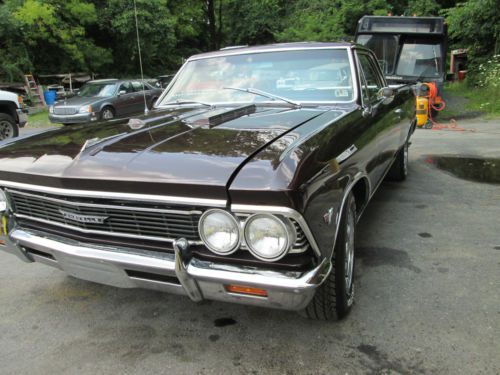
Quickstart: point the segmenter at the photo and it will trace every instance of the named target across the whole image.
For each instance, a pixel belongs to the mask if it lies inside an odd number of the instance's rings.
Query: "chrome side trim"
[[[90,230],[77,227],[57,222],[20,214],[13,213],[15,217],[25,219],[42,223],[50,225],[58,226],[64,228],[81,232],[87,234],[94,234],[117,237],[137,239],[150,240],[164,242],[169,242],[173,243],[176,239],[143,235],[135,235],[119,232],[110,232],[106,231]],[[189,245],[201,245],[204,243],[201,241],[189,241]]]
[[[167,204],[194,205],[216,207],[226,207],[226,200],[184,197],[174,196],[143,194],[98,191],[82,190],[77,190],[36,185],[0,180],[0,187],[14,188],[26,190],[36,191],[44,193],[59,195],[64,195],[74,197],[103,198],[104,199],[119,199],[136,201],[140,202],[167,203]]]
[[[305,220],[301,214],[295,210],[291,208],[278,206],[265,206],[253,205],[235,204],[231,204],[231,211],[236,214],[243,213],[265,213],[276,214],[291,218],[295,220],[299,225],[304,233],[312,248],[315,254],[319,257],[321,257],[321,253],[314,237],[307,224]]]
[[[177,210],[163,209],[149,208],[130,206],[106,205],[76,202],[68,201],[60,199],[32,194],[22,191],[10,189],[7,188],[6,191],[25,196],[31,197],[42,200],[73,206],[79,207],[104,208],[108,208],[113,209],[130,211],[131,210],[135,211],[148,212],[169,213],[187,215],[202,214],[202,211],[198,210]]]

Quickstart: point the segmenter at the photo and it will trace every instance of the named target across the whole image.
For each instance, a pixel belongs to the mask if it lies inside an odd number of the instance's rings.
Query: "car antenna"
[[[136,30],[137,45],[138,47],[139,62],[141,75],[141,79],[143,95],[144,105],[144,114],[147,115],[149,111],[147,104],[145,90],[144,79],[142,61],[140,43],[139,33],[138,22],[137,13],[136,0],[133,1],[134,5],[134,11]]]

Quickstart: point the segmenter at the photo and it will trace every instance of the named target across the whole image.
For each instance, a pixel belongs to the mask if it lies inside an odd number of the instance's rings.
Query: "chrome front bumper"
[[[75,277],[90,281],[122,288],[143,288],[185,295],[196,301],[207,299],[291,310],[299,310],[305,308],[314,295],[316,289],[324,280],[331,270],[331,263],[325,260],[318,267],[306,272],[274,271],[234,265],[225,265],[192,258],[185,260],[177,248],[175,254],[109,247],[86,244],[60,237],[25,229],[15,228],[4,238],[5,246],[0,246],[0,250],[14,254],[26,262],[39,262],[58,268]],[[224,286],[231,284],[261,288],[267,291],[268,297],[261,297],[229,293]]]

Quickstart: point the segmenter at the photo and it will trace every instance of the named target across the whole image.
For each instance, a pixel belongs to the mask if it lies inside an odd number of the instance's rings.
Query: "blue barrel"
[[[57,95],[56,91],[54,91],[48,90],[44,92],[44,98],[47,105],[52,105],[55,103]]]

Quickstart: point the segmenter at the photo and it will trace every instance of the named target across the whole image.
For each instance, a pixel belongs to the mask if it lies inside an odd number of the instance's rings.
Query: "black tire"
[[[392,181],[404,181],[408,174],[408,153],[409,145],[408,140],[398,153],[386,177],[387,180]]]
[[[105,121],[113,119],[115,117],[115,113],[114,109],[110,106],[105,106],[101,111],[101,120],[103,120]]]
[[[315,295],[307,307],[300,313],[310,319],[319,320],[338,320],[344,318],[350,311],[354,302],[354,272],[355,268],[354,255],[354,243],[356,219],[356,204],[353,194],[350,192],[342,212],[338,236],[335,245],[332,261],[332,269],[328,277],[316,291]],[[350,258],[347,253],[351,254]],[[350,272],[346,271],[350,268]]]
[[[4,113],[0,113],[0,141],[16,137],[19,135],[19,128],[15,120],[12,116],[9,115]]]

